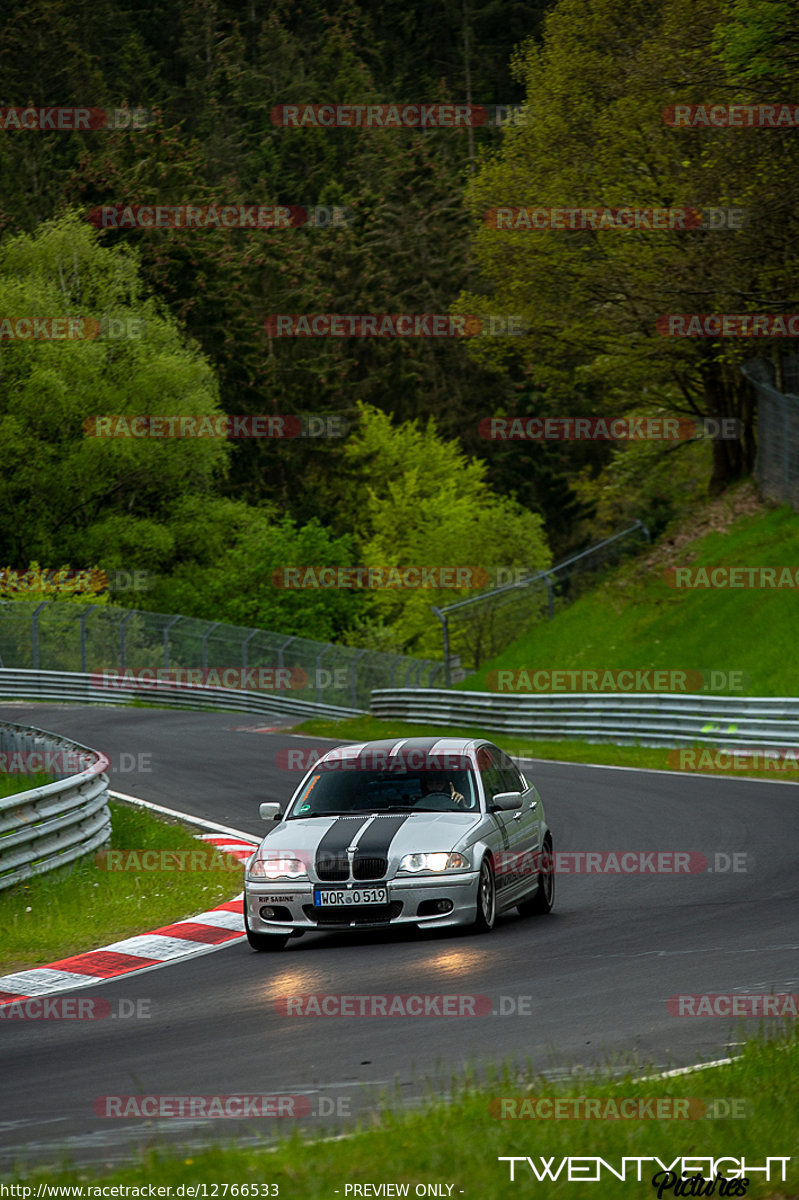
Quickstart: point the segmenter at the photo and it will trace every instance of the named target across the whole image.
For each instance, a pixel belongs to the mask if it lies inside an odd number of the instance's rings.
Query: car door
[[[530,891],[534,878],[538,873],[538,853],[541,848],[540,822],[538,810],[538,793],[529,783],[508,755],[497,747],[496,752],[497,762],[503,785],[501,791],[519,791],[522,796],[522,808],[503,814],[506,819],[506,829],[508,836],[511,868],[507,891],[507,899],[520,898]]]
[[[496,812],[489,816],[496,830],[495,844],[491,847],[494,854],[494,866],[498,900],[501,905],[505,904],[514,880],[512,873],[514,860],[511,851],[511,833],[509,822],[514,813]],[[491,806],[494,796],[506,790],[506,783],[499,765],[498,757],[500,753],[497,747],[486,744],[479,748],[477,754],[477,763],[487,807]]]

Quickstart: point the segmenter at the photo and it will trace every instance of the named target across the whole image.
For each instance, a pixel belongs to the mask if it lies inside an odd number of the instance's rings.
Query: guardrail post
[[[32,614],[32,641],[33,663],[33,670],[39,670],[39,651],[38,628],[38,615],[40,611],[48,605],[48,601],[42,601]]]
[[[438,618],[442,625],[445,678],[445,687],[450,688],[449,636],[448,619],[448,615],[439,608],[435,606],[431,606],[432,611]]]

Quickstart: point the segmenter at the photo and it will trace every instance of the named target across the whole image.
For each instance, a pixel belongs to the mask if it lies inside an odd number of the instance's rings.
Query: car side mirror
[[[281,808],[279,804],[274,802],[265,802],[260,804],[259,809],[259,815],[262,820],[280,820]]]
[[[511,811],[522,807],[522,794],[516,790],[495,795],[491,804],[492,811]]]

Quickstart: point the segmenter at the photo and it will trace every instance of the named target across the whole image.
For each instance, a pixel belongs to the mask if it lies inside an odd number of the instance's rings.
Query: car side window
[[[505,752],[498,750],[497,755],[499,768],[503,779],[503,791],[513,791],[524,792],[526,788],[522,775],[512,760]]]
[[[498,757],[500,753],[496,748],[484,746],[479,749],[477,755],[478,766],[487,803],[491,803],[496,795],[506,790],[502,773],[498,764]]]

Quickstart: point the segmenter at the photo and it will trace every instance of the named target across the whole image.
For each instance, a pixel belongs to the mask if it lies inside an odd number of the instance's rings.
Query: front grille
[[[303,905],[303,911],[306,917],[320,926],[331,925],[371,924],[377,922],[387,923],[397,918],[402,913],[403,905],[402,901],[393,901],[386,904],[371,905],[355,908],[348,906],[331,906],[317,907],[313,905]]]
[[[360,858],[356,856],[353,862],[353,877],[358,880],[375,880],[383,878],[387,874],[388,860],[384,857],[364,857]]]
[[[342,854],[322,853],[317,857],[315,866],[318,878],[323,881],[341,881],[350,879],[349,866],[349,861],[346,853]]]

